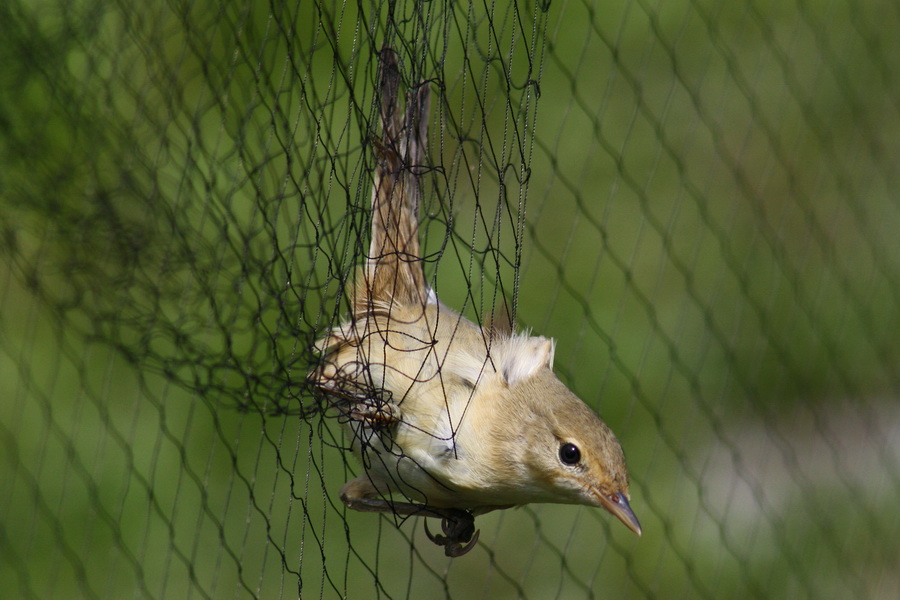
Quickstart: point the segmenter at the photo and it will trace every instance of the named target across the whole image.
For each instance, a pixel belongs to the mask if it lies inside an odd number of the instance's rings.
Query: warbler
[[[398,105],[401,79],[396,54],[387,46],[380,53],[379,76],[381,139],[372,140],[376,153],[369,255],[352,291],[350,319],[331,329],[316,345],[321,360],[308,377],[350,431],[352,449],[361,459],[365,473],[343,485],[339,497],[353,510],[442,518],[443,535],[426,534],[450,556],[462,556],[477,543],[473,517],[490,511],[538,502],[577,504],[604,507],[640,536],[641,526],[629,504],[629,480],[622,448],[610,428],[553,374],[554,342],[549,338],[514,332],[512,327],[477,325],[440,302],[425,280],[418,234],[421,179],[429,169],[425,159],[429,109],[429,87],[421,83],[407,94],[405,113]]]

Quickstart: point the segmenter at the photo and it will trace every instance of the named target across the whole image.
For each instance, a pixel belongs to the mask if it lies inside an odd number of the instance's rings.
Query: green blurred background
[[[9,598],[237,598],[895,598],[900,580],[900,209],[900,5],[876,1],[422,3],[7,1],[0,6],[0,587]],[[422,211],[428,276],[444,302],[480,322],[507,298],[520,325],[557,339],[556,370],[617,431],[630,463],[633,505],[645,529],[638,539],[599,509],[533,505],[479,517],[480,543],[469,555],[452,561],[426,539],[420,522],[344,511],[336,491],[359,470],[337,425],[303,409],[313,403],[305,383],[313,341],[346,312],[343,290],[366,248],[373,159],[366,139],[375,131],[374,88],[377,49],[387,42],[397,50],[406,84],[427,81],[433,93],[429,156],[434,165]]]

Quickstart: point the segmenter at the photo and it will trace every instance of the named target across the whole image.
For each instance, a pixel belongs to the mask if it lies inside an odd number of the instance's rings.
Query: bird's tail
[[[363,278],[357,285],[354,298],[354,312],[359,316],[378,308],[398,304],[403,306],[424,305],[428,297],[418,236],[418,213],[421,193],[419,179],[426,168],[425,157],[429,111],[429,87],[423,83],[408,93],[405,111],[400,119],[399,96],[401,81],[396,55],[390,47],[384,46],[380,54],[379,85],[382,138],[373,142],[376,152],[376,166],[372,199],[371,245]]]

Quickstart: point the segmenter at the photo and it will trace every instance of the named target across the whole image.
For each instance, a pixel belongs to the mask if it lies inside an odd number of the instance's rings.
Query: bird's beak
[[[626,497],[620,492],[608,495],[599,492],[595,492],[600,500],[602,506],[624,523],[628,528],[639,536],[642,534],[642,528],[637,518],[632,510]]]

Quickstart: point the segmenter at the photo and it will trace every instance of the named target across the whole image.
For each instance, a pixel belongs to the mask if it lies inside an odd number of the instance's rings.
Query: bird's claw
[[[449,557],[459,557],[469,552],[475,545],[481,532],[474,529],[474,517],[468,511],[461,511],[459,515],[444,517],[441,522],[443,535],[433,535],[428,528],[426,520],[424,527],[427,537],[434,543],[444,547],[445,555]]]

